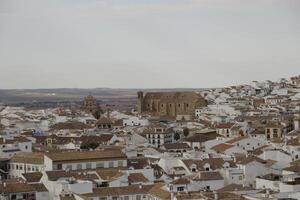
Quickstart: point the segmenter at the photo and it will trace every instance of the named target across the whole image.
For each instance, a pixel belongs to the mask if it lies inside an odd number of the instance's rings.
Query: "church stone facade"
[[[207,106],[207,101],[199,94],[195,92],[149,92],[144,95],[142,91],[138,92],[138,97],[137,110],[139,114],[148,114],[160,116],[165,116],[175,118],[179,116],[186,116],[188,115],[193,116],[196,108],[199,108]]]
[[[99,109],[99,105],[98,104],[97,99],[90,95],[86,97],[85,96],[83,103],[82,101],[81,110],[88,112],[92,112],[98,109]]]

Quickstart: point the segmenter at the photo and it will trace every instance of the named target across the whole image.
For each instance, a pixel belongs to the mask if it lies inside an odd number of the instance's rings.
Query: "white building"
[[[123,126],[147,126],[149,125],[149,121],[150,120],[139,117],[132,116],[132,117],[124,119],[123,120]]]
[[[126,155],[122,153],[119,149],[101,149],[103,150],[87,151],[76,151],[68,152],[46,153],[44,159],[45,167],[46,171],[57,170],[65,170],[67,169],[72,170],[89,169],[104,168],[108,168],[127,167],[127,159]]]

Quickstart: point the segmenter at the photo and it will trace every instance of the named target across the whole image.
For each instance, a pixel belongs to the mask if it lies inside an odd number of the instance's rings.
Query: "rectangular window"
[[[91,169],[92,168],[92,164],[91,163],[87,163],[86,166],[87,169]]]
[[[57,164],[57,170],[62,170],[62,164]]]
[[[104,168],[104,163],[102,162],[100,162],[96,164],[96,168]]]
[[[114,166],[114,162],[109,162],[109,168],[113,168]]]
[[[184,191],[184,187],[177,187],[177,191]]]
[[[72,170],[72,165],[68,165],[67,164],[66,169]]]
[[[119,167],[123,167],[123,161],[118,161],[118,165]]]
[[[77,164],[77,170],[81,170],[82,168],[82,164]]]

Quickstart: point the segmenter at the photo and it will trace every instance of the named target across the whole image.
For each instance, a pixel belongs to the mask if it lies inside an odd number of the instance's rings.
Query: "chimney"
[[[218,194],[216,191],[213,192],[214,196],[214,200],[218,200],[219,199]]]
[[[266,198],[269,198],[270,194],[270,193],[269,189],[266,189]]]

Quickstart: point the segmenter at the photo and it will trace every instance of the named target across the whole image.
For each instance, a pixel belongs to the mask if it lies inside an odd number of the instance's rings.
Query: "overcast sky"
[[[281,77],[287,77],[300,74],[300,0],[294,0],[25,0],[0,0],[0,88],[64,88],[68,87],[93,88],[98,87],[133,88],[218,87],[241,83],[248,83],[252,80],[276,80]]]

